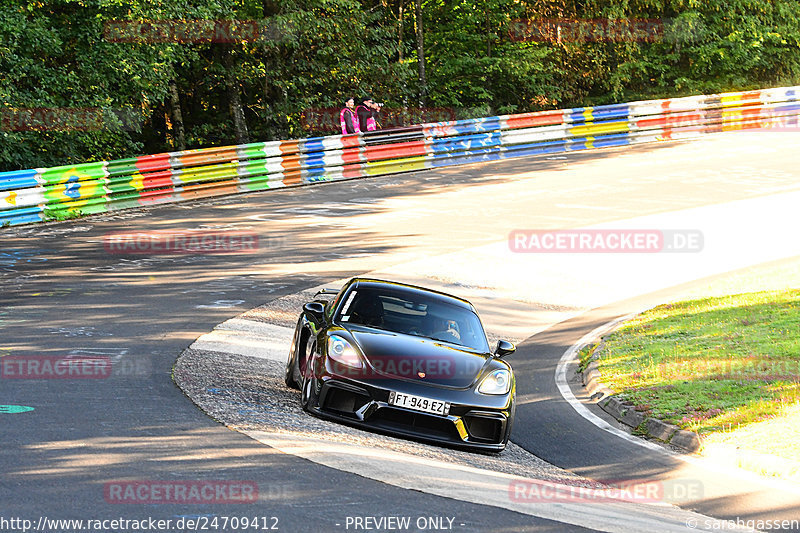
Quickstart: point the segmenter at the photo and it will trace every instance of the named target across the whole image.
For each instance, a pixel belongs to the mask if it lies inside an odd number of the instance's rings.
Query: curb
[[[700,450],[702,442],[700,436],[695,432],[684,430],[655,418],[649,417],[637,410],[635,404],[613,395],[617,394],[600,382],[601,376],[598,363],[593,353],[592,359],[583,371],[577,371],[581,378],[581,382],[592,400],[604,411],[621,423],[648,437],[679,448],[688,453],[695,453]],[[601,337],[594,351],[595,355],[602,349],[604,342]]]

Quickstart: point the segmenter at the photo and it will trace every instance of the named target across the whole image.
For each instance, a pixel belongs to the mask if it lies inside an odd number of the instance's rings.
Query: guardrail
[[[292,186],[425,169],[515,157],[678,139],[694,138],[708,133],[751,128],[797,127],[800,116],[800,86],[762,90],[649,101],[435,123],[355,135],[341,135],[164,153],[117,160],[0,173],[0,225],[13,225],[63,219],[144,206]]]

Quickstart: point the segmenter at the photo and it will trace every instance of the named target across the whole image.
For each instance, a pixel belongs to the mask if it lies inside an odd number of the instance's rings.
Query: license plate
[[[389,405],[402,407],[423,412],[446,416],[449,413],[450,403],[409,394],[391,391],[389,395]]]

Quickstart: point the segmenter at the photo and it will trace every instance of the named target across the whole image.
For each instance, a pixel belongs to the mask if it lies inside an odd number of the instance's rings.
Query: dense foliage
[[[796,0],[201,0],[189,4],[180,0],[0,0],[0,170],[20,169],[189,148],[336,133],[309,130],[309,109],[336,109],[347,96],[370,95],[394,108],[447,108],[459,118],[642,99],[796,84],[800,78],[800,5]],[[536,27],[566,20],[666,20],[657,39],[583,39],[561,28],[558,39],[529,31],[520,39],[518,20],[529,20]],[[114,28],[124,27],[128,37],[142,20],[173,26],[195,21],[259,21],[260,34],[233,33],[237,38],[202,40],[189,32],[167,38],[120,38]],[[55,126],[56,118],[38,122],[27,115],[34,110],[59,110],[70,117],[78,110],[104,110],[98,127]],[[424,58],[424,79],[417,63],[421,50]]]

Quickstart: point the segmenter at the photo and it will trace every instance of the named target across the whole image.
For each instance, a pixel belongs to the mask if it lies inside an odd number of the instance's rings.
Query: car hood
[[[350,332],[374,373],[379,376],[417,381],[433,385],[461,388],[469,387],[492,358],[491,354],[468,351],[453,345],[427,338],[390,332],[367,329],[351,328]]]

